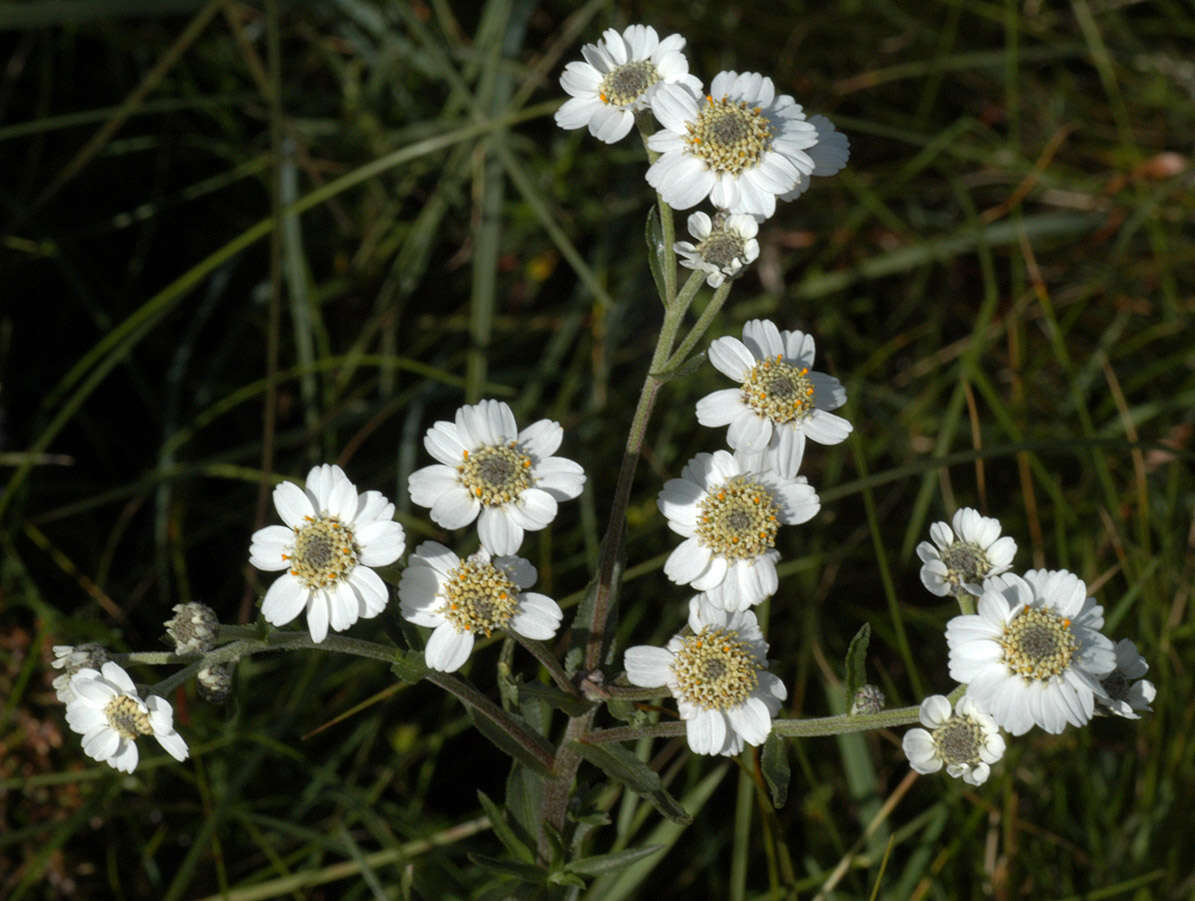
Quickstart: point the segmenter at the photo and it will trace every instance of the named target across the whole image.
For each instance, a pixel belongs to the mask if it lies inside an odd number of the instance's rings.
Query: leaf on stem
[[[870,624],[865,622],[852,639],[848,647],[845,660],[846,688],[845,706],[848,711],[851,707],[856,693],[866,682],[866,654],[870,637]]]
[[[768,736],[764,744],[760,761],[761,771],[769,788],[774,807],[779,809],[786,803],[790,777],[790,765],[785,741],[772,731]]]
[[[567,871],[588,876],[594,876],[612,871],[619,870],[628,865],[652,855],[664,849],[664,845],[651,845],[644,847],[597,855],[572,861],[564,867]]]
[[[658,206],[653,205],[648,212],[645,232],[645,236],[648,252],[648,263],[653,280],[662,303],[667,307],[667,297],[664,276],[665,254],[664,241]]]
[[[525,863],[534,863],[534,854],[529,847],[518,835],[507,820],[504,811],[483,792],[478,789],[477,796],[490,821],[491,828],[494,834],[509,852],[517,859]]]
[[[534,751],[528,747],[511,731],[476,707],[469,705],[467,711],[475,727],[501,751],[526,766],[541,774],[547,774],[548,769]],[[524,727],[529,737],[536,735],[521,717],[513,713],[506,715],[518,725]]]
[[[573,746],[584,759],[603,770],[607,775],[648,799],[662,815],[674,822],[687,824],[692,820],[678,801],[664,790],[658,774],[631,752],[614,744],[593,745],[574,741]]]
[[[391,671],[402,681],[408,683],[417,683],[427,674],[428,670],[423,653],[419,651],[407,650],[396,650],[395,660],[391,667]]]

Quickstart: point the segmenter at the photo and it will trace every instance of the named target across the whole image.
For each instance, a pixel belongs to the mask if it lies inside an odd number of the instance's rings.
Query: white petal
[[[687,741],[693,753],[706,754],[716,754],[720,752],[725,741],[727,732],[725,716],[720,712],[713,710],[704,710],[686,722]]]
[[[451,623],[443,623],[434,630],[425,649],[425,662],[432,669],[444,672],[454,672],[464,664],[472,650],[475,638],[471,632],[458,632]]]
[[[298,579],[289,573],[285,573],[276,579],[267,591],[262,602],[262,614],[266,621],[276,626],[281,626],[290,622],[303,611],[311,591]]]
[[[520,548],[524,535],[524,530],[515,521],[506,507],[487,507],[482,509],[478,524],[478,534],[482,546],[495,555],[506,555],[513,554]]]
[[[325,591],[319,590],[313,590],[307,606],[307,624],[313,642],[318,643],[322,642],[327,634],[330,618],[330,599]]]
[[[373,570],[366,566],[357,566],[350,573],[347,581],[356,592],[363,606],[363,610],[358,611],[359,615],[367,617],[376,616],[384,610],[389,601],[389,589],[383,581]]]
[[[389,565],[400,558],[405,548],[405,535],[402,525],[392,520],[371,523],[360,529],[356,530],[355,535],[361,550],[359,561],[363,565],[372,567]]]
[[[452,529],[464,527],[473,521],[482,509],[481,503],[462,486],[456,486],[439,496],[431,507],[429,513],[432,520],[443,528]]]
[[[308,521],[308,517],[314,517],[317,512],[305,491],[293,482],[285,481],[274,488],[273,497],[275,508],[286,525],[295,528],[305,525]]]
[[[628,648],[624,655],[624,665],[628,681],[637,686],[653,688],[666,685],[671,677],[674,655],[665,649],[652,646],[642,645]]]
[[[510,628],[517,633],[531,639],[544,640],[551,639],[556,633],[563,618],[563,614],[558,604],[548,596],[533,592],[527,592],[520,596],[519,612],[510,620]]]

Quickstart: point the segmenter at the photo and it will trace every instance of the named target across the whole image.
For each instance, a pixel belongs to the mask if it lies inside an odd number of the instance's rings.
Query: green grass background
[[[761,259],[737,285],[711,337],[760,316],[816,335],[819,363],[847,384],[853,439],[833,449],[811,446],[804,469],[824,500],[816,520],[781,533],[782,579],[767,631],[794,717],[839,711],[844,648],[864,621],[873,627],[868,673],[896,705],[949,689],[943,628],[954,607],[921,589],[913,549],[932,522],[967,504],[999,518],[1019,543],[1017,566],[1073,569],[1106,607],[1109,634],[1138,641],[1159,691],[1153,716],[1019,738],[981,789],[938,776],[910,780],[898,732],[790,743],[794,779],[787,806],[773,811],[749,769],[657,742],[654,762],[696,819],[682,831],[581,768],[583,808],[610,812],[588,841],[592,853],[653,842],[671,850],[592,886],[589,896],[919,898],[1188,898],[1192,896],[1192,652],[1195,239],[1195,16],[1187,3],[1037,2],[652,3],[403,0],[254,3],[184,0],[0,2],[0,214],[4,222],[0,299],[0,592],[0,895],[12,897],[501,897],[505,885],[469,855],[501,856],[475,792],[503,798],[508,764],[476,735],[460,705],[427,684],[403,685],[378,664],[312,653],[245,660],[227,706],[208,707],[188,689],[170,698],[194,757],[181,767],[143,742],[143,764],[128,778],[86,759],[50,689],[50,644],[97,640],[116,650],[158,649],[172,603],[201,599],[232,623],[251,616],[266,581],[246,567],[250,531],[273,518],[261,486],[329,460],[396,501],[410,541],[447,537],[406,499],[406,475],[426,462],[422,431],[469,399],[506,399],[523,423],[550,416],[565,426],[563,453],[587,467],[588,491],[521,551],[540,567],[540,588],[572,606],[592,573],[629,417],[661,315],[645,264],[643,228],[650,201],[642,149],[631,140],[612,147],[553,127],[560,69],[605,27],[639,21],[687,35],[691,69],[707,81],[720,69],[758,70],[851,136],[852,163],[763,226]],[[719,448],[724,435],[695,425],[693,402],[726,382],[708,366],[662,389],[629,515],[629,574],[621,597],[619,644],[660,642],[682,625],[686,598],[659,570],[674,541],[654,507],[657,490],[694,452]],[[474,656],[469,675],[495,698],[496,646]],[[382,641],[399,633],[395,610],[352,631]],[[512,667],[532,679],[533,664],[519,651]]]

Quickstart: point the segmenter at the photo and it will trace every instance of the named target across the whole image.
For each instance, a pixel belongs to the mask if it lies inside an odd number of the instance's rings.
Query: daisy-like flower
[[[67,706],[66,719],[72,730],[82,735],[83,749],[90,758],[107,763],[118,771],[130,773],[136,768],[139,756],[135,740],[140,735],[152,735],[165,750],[179,762],[189,757],[185,740],[174,730],[171,705],[161,697],[152,695],[142,700],[133,682],[123,668],[113,661],[104,662],[100,671],[90,668],[80,669],[70,680],[74,696]]]
[[[810,187],[811,182],[810,175],[824,177],[835,175],[843,169],[849,159],[849,141],[843,133],[838,131],[827,117],[820,115],[813,115],[808,120],[818,131],[818,143],[804,152],[814,161],[814,167],[809,174],[802,173],[796,185],[792,190],[780,195],[780,199],[787,202],[797,199]]]
[[[726,451],[696,454],[684,468],[681,478],[668,480],[656,500],[671,529],[686,538],[666,560],[664,572],[674,583],[691,585],[715,606],[731,611],[744,610],[776,592],[779,583],[775,565],[780,556],[774,547],[778,526],[803,523],[813,517],[821,506],[815,490],[802,478],[790,481],[770,472],[755,472],[742,466],[740,460]]]
[[[846,392],[837,378],[811,370],[815,355],[814,337],[800,331],[780,331],[771,320],[749,320],[743,327],[742,340],[727,335],[711,342],[707,356],[716,369],[741,384],[737,388],[718,390],[698,400],[696,411],[699,423],[713,428],[728,425],[727,442],[733,450],[766,451],[767,464],[784,478],[795,478],[801,463],[807,438],[824,445],[840,444],[853,430],[848,420],[829,412],[846,404]]]
[[[982,592],[982,584],[986,578],[1003,573],[1009,569],[1016,551],[1016,542],[1009,536],[1001,537],[1001,524],[997,519],[980,515],[975,509],[965,507],[957,510],[952,519],[953,529],[943,521],[931,525],[929,534],[934,544],[922,541],[915,550],[923,563],[919,576],[927,590],[938,596],[945,596],[963,590],[978,597]]]
[[[688,73],[688,61],[681,51],[687,42],[680,34],[672,34],[661,41],[652,26],[631,25],[620,34],[614,29],[607,29],[598,44],[587,44],[582,47],[583,61],[568,62],[559,82],[571,97],[556,112],[555,121],[561,128],[569,130],[586,127],[593,136],[609,144],[619,141],[631,130],[635,111],[649,108],[662,85],[681,85],[691,92],[700,92],[701,81]]]
[[[981,785],[988,779],[991,765],[1001,759],[1005,750],[1005,740],[1000,736],[996,722],[969,697],[960,698],[953,712],[949,698],[933,694],[920,704],[919,718],[924,728],[914,728],[905,733],[902,744],[905,753],[915,771],[922,774],[934,773],[945,767],[949,775],[972,785]]]
[[[1101,709],[1108,713],[1130,719],[1140,719],[1140,711],[1152,712],[1151,704],[1156,696],[1156,688],[1153,683],[1143,678],[1149,669],[1148,664],[1130,639],[1122,639],[1115,644],[1115,669],[1101,681],[1108,698],[1099,700]]]
[[[554,636],[562,620],[562,609],[549,596],[524,590],[536,583],[536,568],[527,560],[514,556],[492,556],[483,548],[462,561],[448,548],[431,540],[419,545],[402,575],[399,594],[402,615],[411,622],[434,629],[425,649],[425,662],[434,670],[452,672],[460,668],[467,659],[479,634],[487,636],[498,630],[506,630],[530,639],[547,640]]]
[[[252,534],[249,562],[263,571],[286,570],[269,588],[262,602],[262,614],[269,623],[280,626],[290,622],[306,609],[308,627],[313,641],[322,642],[330,629],[343,632],[360,618],[372,618],[383,611],[390,597],[387,586],[371,567],[390,565],[400,557],[405,547],[404,529],[392,519],[395,507],[378,491],[370,490],[361,495],[339,466],[325,464],[311,468],[304,489],[292,482],[281,482],[273,492],[274,505],[286,526],[268,526]]]
[[[694,753],[736,755],[746,743],[756,747],[765,741],[787,691],[779,678],[767,671],[767,646],[753,612],[726,612],[696,597],[690,600],[689,627],[693,634],[676,634],[665,647],[637,646],[627,649],[623,658],[628,680],[634,685],[650,688],[666,686],[677,701],[680,718],[685,721],[688,744]]]
[[[967,685],[967,694],[1007,732],[1020,736],[1036,724],[1049,733],[1061,733],[1068,723],[1082,727],[1092,716],[1095,699],[1106,700],[1107,694],[1100,682],[1116,667],[1113,643],[1099,631],[1104,624],[1103,608],[1088,597],[1085,583],[1069,571],[1030,570],[1023,578],[1011,573],[990,577],[984,584],[977,614],[956,616],[946,624],[950,677]]]
[[[682,257],[679,261],[682,266],[707,273],[706,282],[710,287],[716,288],[729,278],[734,277],[759,256],[759,246],[755,237],[759,228],[754,218],[743,214],[728,215],[719,212],[712,220],[705,212],[695,212],[688,217],[688,230],[698,243],[676,242],[674,249]]]
[[[650,167],[645,178],[676,209],[690,208],[709,196],[712,205],[733,213],[743,213],[765,219],[775,214],[776,197],[794,191],[815,168],[814,160],[806,151],[818,143],[818,129],[806,120],[801,107],[787,94],[777,96],[772,80],[759,74],[724,71],[713,78],[709,94],[704,98],[686,87],[666,85],[658,91],[652,109],[664,128],[647,139],[649,148],[662,154]]]
[[[543,418],[520,432],[508,404],[494,400],[483,400],[479,404],[458,408],[454,422],[439,421],[425,434],[424,447],[439,463],[413,472],[408,480],[411,501],[430,509],[431,519],[448,530],[463,527],[479,517],[478,528],[481,543],[491,554],[510,555],[519,549],[526,530],[540,530],[556,519],[558,502],[578,497],[586,479],[581,465],[562,457],[552,456],[562,443],[563,431],[559,423]]]
[[[59,701],[67,705],[76,697],[70,684],[73,676],[83,668],[99,669],[110,658],[105,648],[95,643],[85,643],[78,646],[53,646],[54,659],[51,663],[52,668],[64,670],[61,674],[55,677],[52,683]]]

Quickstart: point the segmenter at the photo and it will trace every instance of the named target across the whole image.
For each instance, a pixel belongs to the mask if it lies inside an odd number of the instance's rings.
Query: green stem
[[[578,689],[560,663],[557,657],[545,642],[527,638],[512,631],[511,636],[529,652],[547,671],[559,688],[569,694],[576,696],[580,696]]]
[[[665,365],[666,371],[681,365],[697,343],[707,332],[714,319],[720,311],[729,295],[731,287],[731,281],[725,281],[716,290],[711,300],[707,305],[694,325],[686,335]]]

